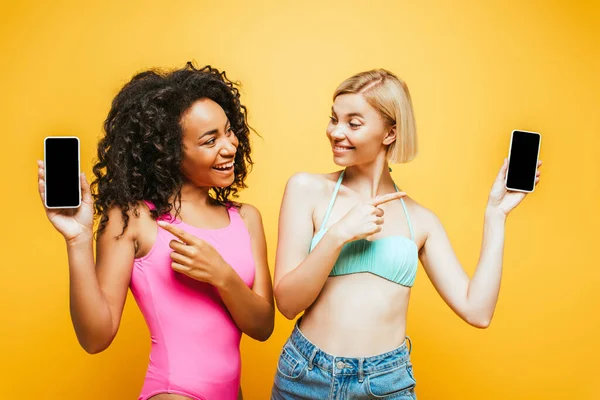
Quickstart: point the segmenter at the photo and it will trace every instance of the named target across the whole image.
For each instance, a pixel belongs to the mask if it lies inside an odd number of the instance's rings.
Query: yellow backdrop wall
[[[597,385],[600,327],[600,267],[597,260],[600,186],[600,100],[600,6],[598,2],[448,1],[364,1],[160,2],[107,0],[99,2],[25,0],[0,4],[0,113],[2,132],[0,167],[2,194],[0,309],[0,399],[135,399],[142,385],[150,343],[146,326],[132,297],[128,298],[120,331],[109,350],[90,357],[77,344],[68,313],[68,274],[64,241],[46,220],[37,192],[36,159],[43,157],[42,139],[48,135],[78,135],[82,143],[82,169],[90,176],[98,137],[113,96],[134,73],[154,66],[181,67],[189,60],[218,67],[243,84],[243,100],[249,109],[251,123],[263,137],[254,139],[255,168],[240,199],[261,209],[267,233],[271,270],[274,264],[279,204],[287,178],[297,171],[326,172],[334,169],[325,133],[333,89],[347,76],[366,69],[384,67],[406,80],[413,96],[419,135],[420,153],[414,162],[394,168],[393,176],[404,190],[439,215],[467,272],[472,273],[478,258],[485,202],[493,180],[507,151],[512,128],[542,132],[543,179],[540,185],[508,219],[504,276],[497,312],[489,330],[478,330],[465,324],[444,304],[421,269],[412,294],[408,332],[414,344],[413,358],[419,399],[599,399],[600,389]],[[265,344],[243,338],[243,389],[247,400],[268,398],[279,352],[294,323],[278,315],[274,334]]]

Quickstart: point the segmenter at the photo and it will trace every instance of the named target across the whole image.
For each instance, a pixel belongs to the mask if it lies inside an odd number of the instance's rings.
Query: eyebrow
[[[363,118],[365,117],[361,114],[357,112],[355,112],[347,114],[348,117],[352,117],[356,116],[357,117]],[[337,114],[332,106],[331,110],[333,114]]]
[[[213,135],[218,133],[218,129],[213,129],[204,133],[198,137],[198,140],[204,137],[209,135]],[[229,124],[230,126],[230,121],[228,119],[225,125],[225,127],[226,129]]]

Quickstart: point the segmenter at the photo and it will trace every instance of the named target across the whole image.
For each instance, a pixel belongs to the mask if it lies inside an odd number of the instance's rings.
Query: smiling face
[[[235,179],[234,168],[234,160],[239,142],[223,109],[217,103],[212,100],[204,98],[195,102],[183,115],[181,119],[183,134],[182,138],[184,149],[181,170],[186,180],[198,187],[226,187],[232,185]]]
[[[335,164],[342,166],[350,166],[372,162],[381,154],[385,155],[387,148],[395,139],[395,127],[389,127],[378,111],[369,104],[361,94],[343,94],[336,97],[332,109],[332,113],[327,129],[327,135],[331,143]]]

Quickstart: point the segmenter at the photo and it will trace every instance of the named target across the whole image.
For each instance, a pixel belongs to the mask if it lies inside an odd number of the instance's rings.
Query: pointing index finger
[[[382,204],[386,203],[390,201],[397,200],[407,195],[406,194],[405,192],[393,192],[395,193],[390,193],[375,197],[375,198],[371,199],[368,203],[376,207]]]
[[[167,231],[171,233],[183,242],[187,244],[193,244],[195,241],[195,237],[192,235],[186,232],[180,228],[173,225],[164,221],[157,221],[157,224]]]

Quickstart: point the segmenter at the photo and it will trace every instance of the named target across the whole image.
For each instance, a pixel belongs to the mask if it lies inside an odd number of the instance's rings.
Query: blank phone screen
[[[77,207],[80,201],[79,160],[79,142],[77,138],[47,138],[45,141],[45,166],[46,204],[50,207]]]
[[[531,191],[534,189],[540,141],[540,135],[536,133],[517,131],[513,131],[506,185],[510,189],[514,189],[526,191]]]

